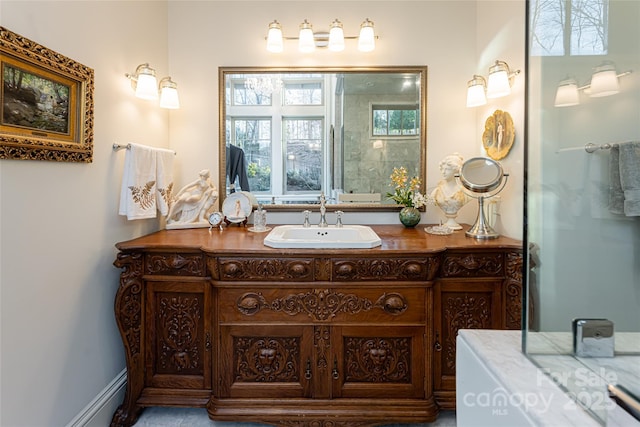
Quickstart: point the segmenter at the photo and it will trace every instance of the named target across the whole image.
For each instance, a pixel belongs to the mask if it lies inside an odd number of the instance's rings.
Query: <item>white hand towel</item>
[[[119,213],[121,215],[126,215],[129,220],[152,218],[156,218],[156,199],[155,195],[156,181],[156,157],[154,149],[137,144],[130,143],[126,151],[121,191]]]
[[[164,216],[168,215],[173,189],[173,163],[175,156],[175,151],[164,149],[156,149],[156,198],[157,210]]]

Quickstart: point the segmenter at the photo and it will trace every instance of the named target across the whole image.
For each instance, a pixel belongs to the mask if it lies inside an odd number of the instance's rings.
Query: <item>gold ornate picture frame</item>
[[[0,26],[0,90],[2,102],[0,106],[0,159],[45,160],[71,162],[91,162],[93,151],[93,131],[94,109],[93,101],[94,83],[94,70]]]

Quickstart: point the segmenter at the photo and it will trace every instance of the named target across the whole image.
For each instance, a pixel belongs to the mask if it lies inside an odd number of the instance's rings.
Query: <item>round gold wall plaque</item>
[[[499,160],[505,157],[509,152],[514,142],[515,136],[515,131],[512,118],[509,113],[501,110],[496,110],[492,116],[488,117],[485,123],[485,129],[482,137],[483,145],[489,157],[495,160]]]

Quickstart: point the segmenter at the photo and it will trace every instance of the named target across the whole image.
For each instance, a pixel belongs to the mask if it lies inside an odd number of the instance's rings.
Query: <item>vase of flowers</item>
[[[391,181],[391,185],[395,191],[386,193],[386,197],[395,201],[396,203],[404,206],[400,211],[399,216],[401,223],[407,227],[415,227],[419,222],[421,218],[419,209],[427,204],[427,198],[419,192],[421,181],[417,176],[409,179],[408,172],[404,166],[399,168],[394,168],[390,177]]]

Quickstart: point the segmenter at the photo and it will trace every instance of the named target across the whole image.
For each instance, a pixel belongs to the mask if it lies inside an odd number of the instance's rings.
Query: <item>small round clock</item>
[[[215,211],[209,215],[208,220],[212,228],[213,227],[220,227],[223,221],[223,216],[221,212]]]

